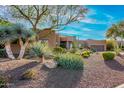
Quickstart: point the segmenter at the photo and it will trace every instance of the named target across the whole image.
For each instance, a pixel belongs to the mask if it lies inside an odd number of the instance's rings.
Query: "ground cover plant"
[[[36,79],[37,73],[37,71],[32,69],[28,70],[26,70],[21,76],[22,81],[23,80],[30,79]]]

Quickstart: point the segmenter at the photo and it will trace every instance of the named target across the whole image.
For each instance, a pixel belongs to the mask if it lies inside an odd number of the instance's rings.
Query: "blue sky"
[[[81,20],[79,24],[75,23],[69,25],[62,31],[60,31],[61,34],[68,35],[76,36],[80,39],[93,39],[100,40],[105,39],[105,33],[110,26],[114,23],[118,22],[122,20],[124,20],[124,6],[112,6],[108,5],[110,6],[104,5],[105,6],[99,5],[90,5],[88,6],[84,6],[86,7],[90,10],[89,11],[85,18],[82,20]]]
[[[72,36],[76,36],[80,39],[84,39],[82,40],[89,39],[93,39],[100,40],[105,39],[105,33],[110,26],[114,23],[118,22],[122,20],[124,20],[124,6],[116,5],[91,5],[87,6],[84,7],[86,7],[90,10],[89,11],[84,19],[82,20],[78,23],[73,23],[65,27],[66,28],[62,31],[60,31],[58,32],[64,35]],[[4,13],[6,9],[2,9],[6,7],[4,6],[0,6],[0,15],[2,15],[2,10]],[[3,13],[4,17],[8,17],[8,15],[4,15]]]

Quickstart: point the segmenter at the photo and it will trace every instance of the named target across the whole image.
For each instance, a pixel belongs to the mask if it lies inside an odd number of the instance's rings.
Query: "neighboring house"
[[[106,40],[93,40],[89,39],[87,40],[79,40],[79,46],[81,46],[88,47],[97,51],[106,51]]]

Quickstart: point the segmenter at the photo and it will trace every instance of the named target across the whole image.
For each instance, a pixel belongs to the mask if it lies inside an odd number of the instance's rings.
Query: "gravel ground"
[[[11,76],[11,82],[9,85],[9,87],[30,88],[74,88],[72,87],[81,88],[105,88],[114,87],[124,83],[124,61],[122,58],[118,57],[114,58],[116,59],[112,61],[104,61],[100,53],[96,54],[90,55],[92,56],[87,59],[84,59],[84,70],[78,70],[78,71],[62,69],[61,68],[51,69],[44,67],[42,63],[36,62],[33,60],[25,60],[27,59],[20,60],[16,60],[12,61],[7,59],[0,59],[0,70],[1,72],[5,72],[6,74]],[[35,69],[39,72],[38,73],[37,79],[33,80],[21,80],[19,79],[21,74],[28,69]]]

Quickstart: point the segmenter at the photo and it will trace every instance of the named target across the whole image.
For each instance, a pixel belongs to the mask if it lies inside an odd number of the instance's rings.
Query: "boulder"
[[[124,58],[124,52],[120,52],[119,55],[119,56]]]
[[[47,61],[43,64],[48,68],[56,68],[57,66],[57,62],[56,62],[52,60],[45,60]]]

